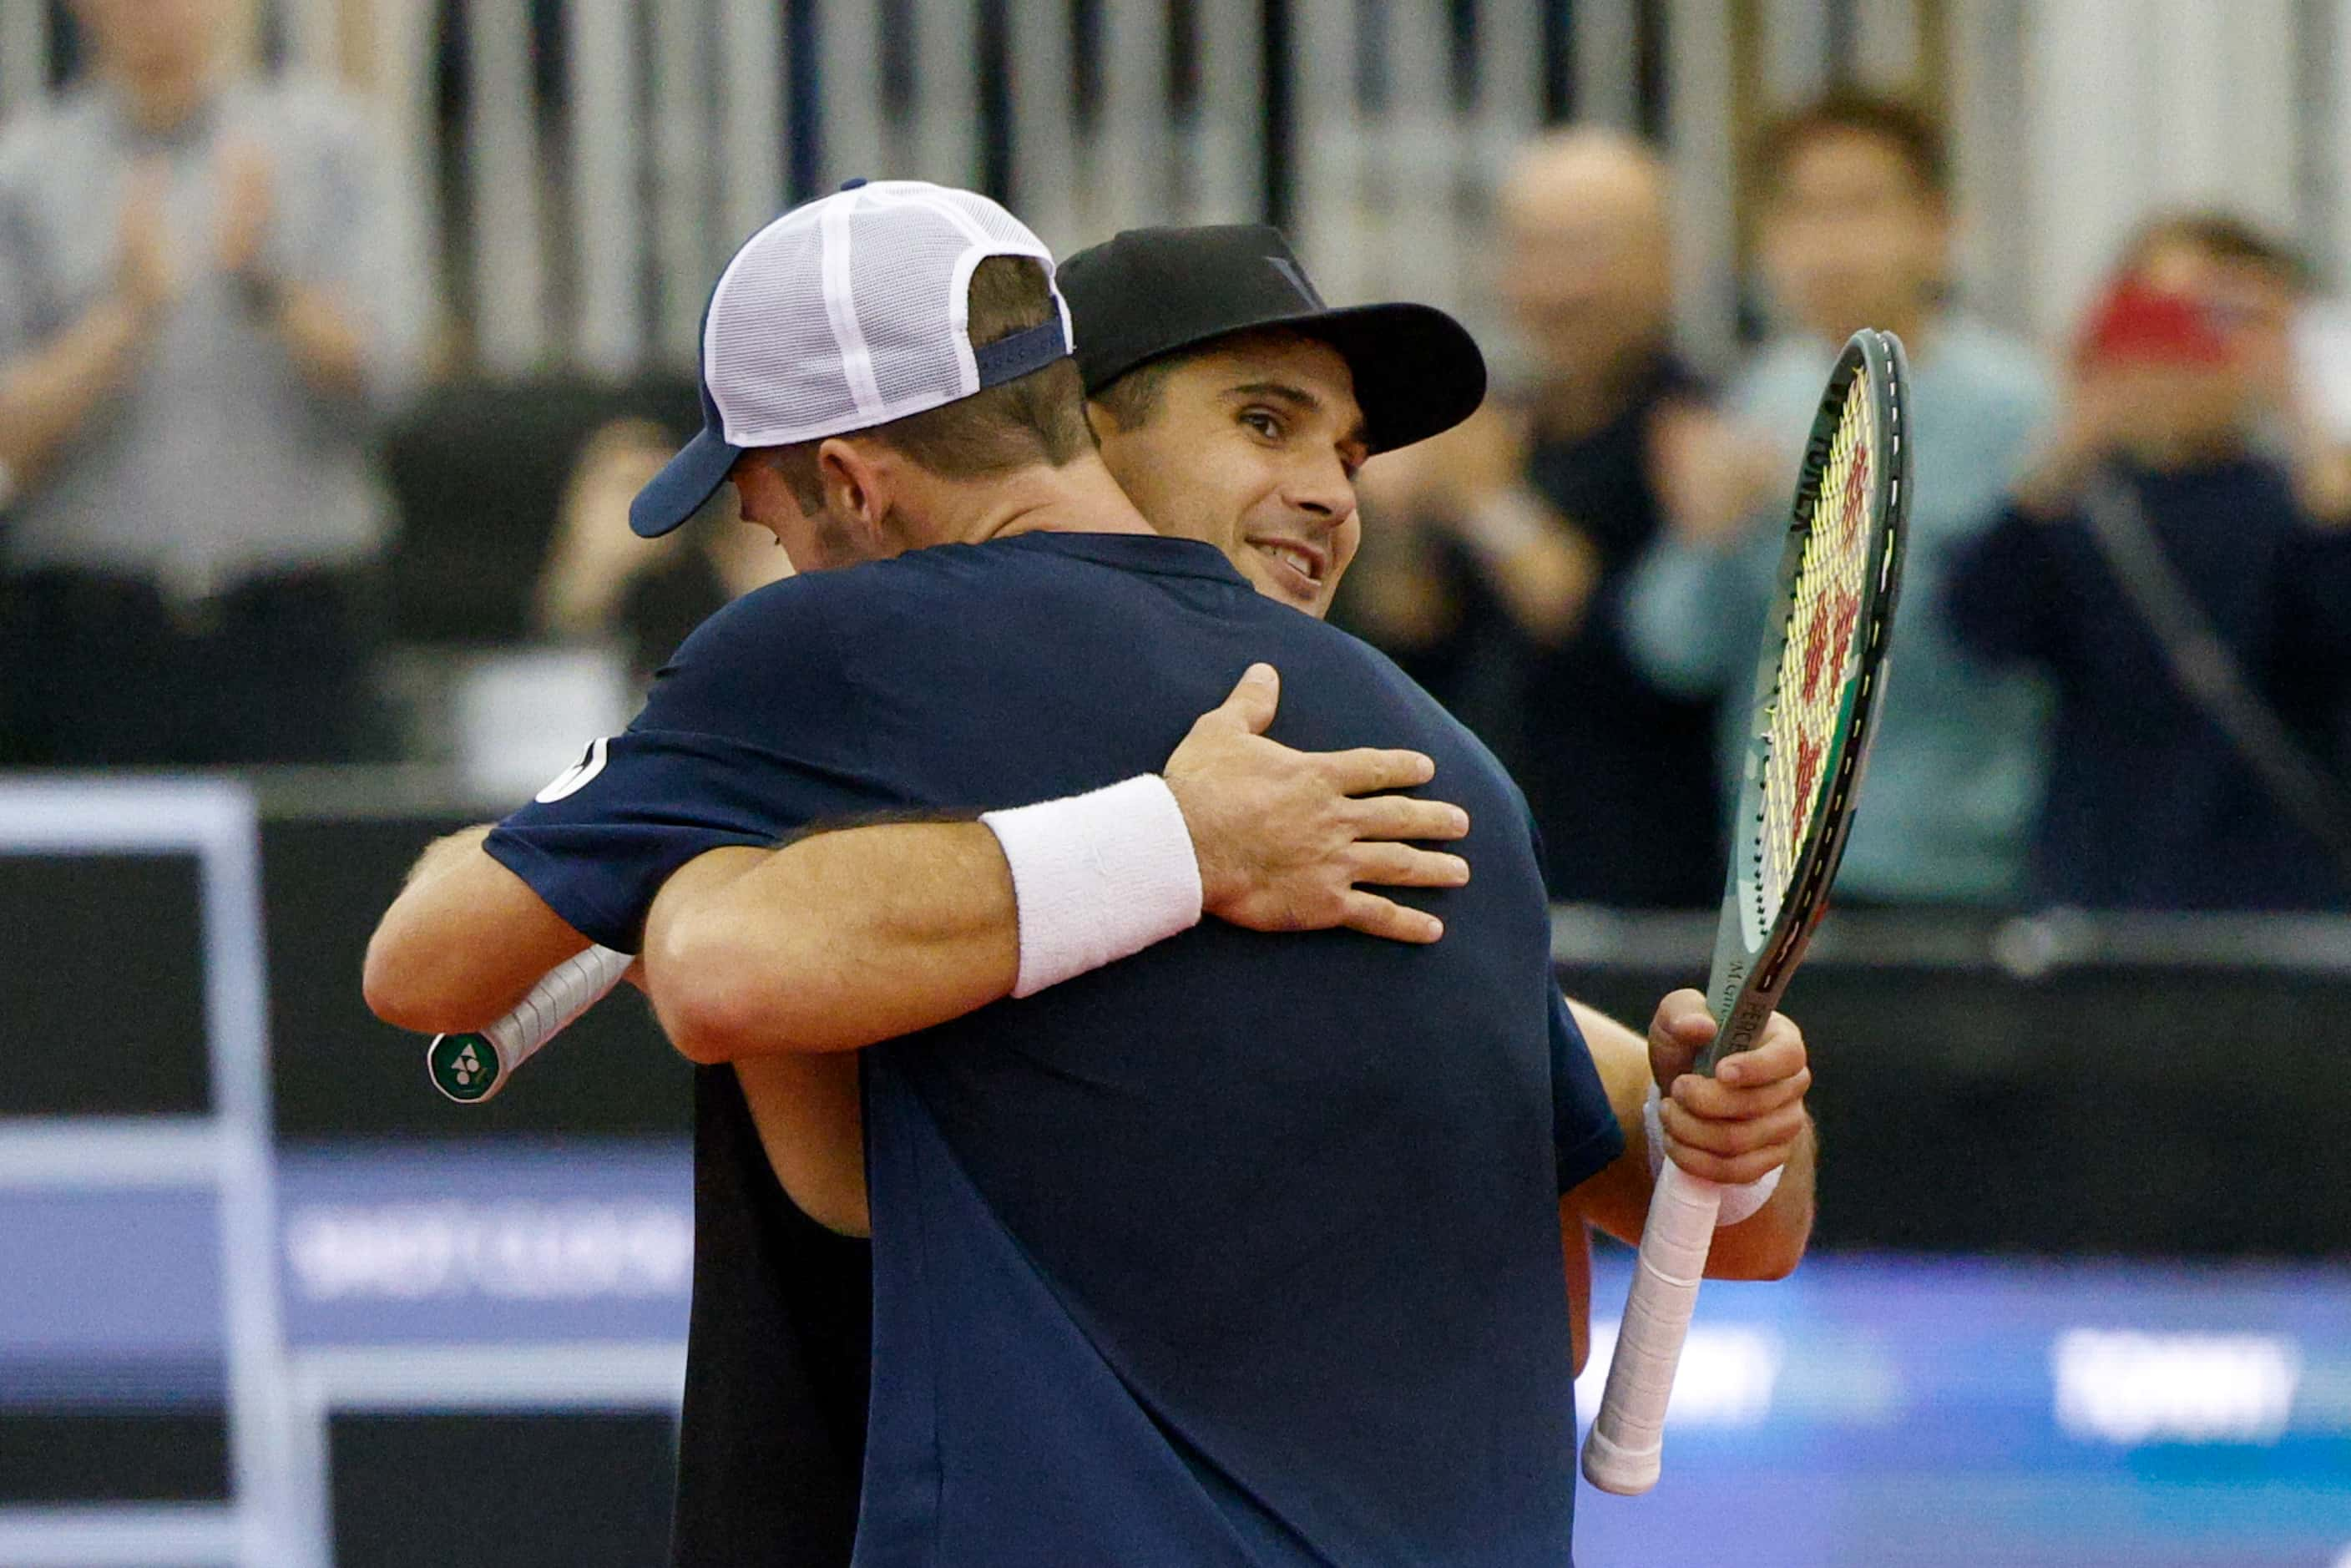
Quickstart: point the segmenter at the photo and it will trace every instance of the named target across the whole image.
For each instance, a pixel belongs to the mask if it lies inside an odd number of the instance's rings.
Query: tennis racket
[[[1778,580],[1774,616],[1759,659],[1749,740],[1708,992],[1719,1032],[1695,1069],[1710,1073],[1721,1057],[1750,1048],[1772,1013],[1824,909],[1850,823],[1885,684],[1888,634],[1897,596],[1911,486],[1906,358],[1892,334],[1865,329],[1849,340],[1830,379],[1808,440]],[[1603,1490],[1631,1496],[1649,1490],[1660,1472],[1663,1430],[1674,1378],[1716,1224],[1721,1188],[1667,1162],[1656,1188],[1601,1405],[1582,1456],[1584,1476]]]
[[[480,1103],[496,1095],[517,1068],[621,982],[633,956],[595,945],[549,972],[515,1009],[484,1030],[436,1035],[427,1047],[428,1077],[444,1096],[461,1103]]]

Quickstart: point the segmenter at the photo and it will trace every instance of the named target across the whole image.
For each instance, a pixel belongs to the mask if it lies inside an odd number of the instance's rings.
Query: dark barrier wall
[[[2351,1152],[2340,1110],[2351,1102],[2351,977],[2100,964],[2024,980],[1989,967],[1963,971],[1823,962],[1801,972],[1784,1006],[1805,1028],[1816,1074],[1812,1097],[1823,1152],[1818,1246],[1940,1250],[2315,1257],[2351,1252]],[[1645,1019],[1659,989],[1688,974],[1563,971],[1568,988],[1629,1019]]]
[[[2351,1252],[2351,1162],[2340,1120],[2351,1093],[2351,956],[2320,926],[2295,945],[2244,939],[2244,927],[2167,928],[2161,941],[2100,944],[2075,933],[2076,962],[2047,951],[2007,954],[1992,927],[1858,916],[1834,919],[1786,1004],[1811,1037],[1823,1154],[1822,1246],[2314,1257]],[[372,923],[422,844],[456,821],[271,821],[263,838],[278,1130],[287,1140],[580,1134],[683,1137],[688,1130],[688,1070],[661,1041],[640,997],[622,992],[586,1019],[487,1107],[457,1108],[432,1092],[422,1071],[422,1040],[375,1023],[359,998],[360,961]],[[0,1113],[189,1109],[202,1084],[193,875],[170,858],[0,862],[0,928],[12,933],[10,972],[0,991],[15,1039],[41,1045],[0,1081]],[[1635,1022],[1671,987],[1699,982],[1710,935],[1706,924],[1562,925],[1562,977],[1571,991]]]

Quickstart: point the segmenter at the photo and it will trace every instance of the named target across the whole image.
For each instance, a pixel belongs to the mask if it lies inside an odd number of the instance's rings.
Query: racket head
[[[1907,362],[1900,342],[1890,333],[1864,329],[1847,342],[1829,380],[1806,444],[1777,579],[1773,614],[1759,659],[1710,993],[1721,1029],[1702,1066],[1749,1045],[1782,991],[1824,907],[1844,846],[1885,690],[1892,620],[1898,601],[1912,486]]]

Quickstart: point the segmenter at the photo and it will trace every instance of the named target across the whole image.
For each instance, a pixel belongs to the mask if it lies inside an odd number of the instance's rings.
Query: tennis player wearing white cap
[[[1429,940],[1435,922],[1363,892],[1355,883],[1447,883],[1465,874],[1458,860],[1403,844],[1455,836],[1458,811],[1398,796],[1349,797],[1425,780],[1428,759],[1407,752],[1303,755],[1255,737],[1275,707],[1269,673],[1259,671],[1178,746],[1161,779],[1141,776],[1113,799],[1061,801],[996,825],[1012,845],[1025,823],[1030,852],[1011,852],[1029,896],[1017,943],[1008,936],[1008,855],[988,828],[942,826],[910,840],[895,830],[864,830],[817,841],[866,846],[825,901],[827,941],[882,958],[958,927],[984,938],[1003,977],[984,994],[924,998],[925,972],[893,968],[904,1007],[942,1017],[1186,925],[1205,910],[1238,923],[1292,930],[1343,923],[1410,940]],[[984,415],[943,430],[904,419],[887,435],[950,470],[1091,453],[1079,424],[1039,430],[1037,380],[1075,383],[1041,246],[991,203],[932,187],[893,184],[799,210],[748,245],[713,298],[710,348],[733,320],[754,353],[809,352],[744,285],[758,263],[811,267],[837,302],[874,277],[931,265],[929,304],[944,330],[910,347],[904,320],[868,312],[845,323],[855,346],[829,359],[835,398],[861,408],[843,426],[989,383],[1006,392],[965,409]],[[810,1532],[794,1501],[855,1495],[855,1477],[824,1474],[856,1455],[862,1432],[816,1433],[729,1400],[733,1388],[854,1382],[813,1406],[862,1410],[862,1366],[798,1364],[790,1333],[768,1333],[763,1316],[837,1313],[840,1337],[863,1338],[862,1258],[853,1259],[858,1291],[804,1289],[788,1304],[712,1282],[731,1267],[737,1285],[781,1246],[821,1249],[829,1241],[778,1188],[731,1072],[701,1073],[699,1122],[702,1251],[680,1503],[679,1561],[842,1561],[846,1526]],[[590,939],[482,846],[483,829],[434,845],[380,928],[368,961],[368,999],[387,1020],[430,1030],[498,1017],[547,969]],[[708,384],[709,429],[637,508],[641,529],[674,526],[738,460]],[[882,228],[877,246],[824,245],[859,206],[863,225],[911,199],[926,229]],[[633,734],[599,744],[562,787],[582,791],[639,748]],[[1096,865],[1058,852],[1087,821],[1124,840]],[[790,431],[790,411],[758,407],[757,380],[735,410],[768,422],[732,429],[772,437]],[[780,473],[814,455],[804,449],[756,452],[747,465]],[[1112,487],[1098,528],[1138,527]],[[796,554],[804,568],[856,555],[810,544]],[[1020,340],[998,347],[1008,308],[1025,315]],[[839,1210],[822,1190],[797,1194],[820,1215]],[[833,315],[808,309],[797,323],[832,331]],[[723,349],[711,385],[730,388]],[[773,1063],[769,1089],[797,1064]],[[584,801],[611,794],[618,771]],[[813,1116],[808,1094],[784,1099]],[[894,859],[919,875],[891,875]]]
[[[1290,684],[1278,729],[1318,747],[1389,737],[1426,753],[1469,819],[1476,882],[1427,894],[1448,939],[1423,947],[1334,933],[1256,936],[1203,925],[1121,964],[866,1052],[862,1082],[873,1235],[873,1392],[856,1560],[862,1563],[1522,1562],[1567,1554],[1573,1422],[1558,1197],[1618,1151],[1622,1136],[1548,970],[1549,923],[1523,807],[1484,750],[1374,653],[1259,593],[1211,547],[1153,537],[1092,453],[1073,375],[1029,382],[993,412],[942,283],[987,235],[992,212],[958,207],[980,234],[925,246],[933,197],[885,185],[835,197],[806,229],[756,240],[715,294],[705,361],[747,511],[802,556],[898,555],[754,593],[698,632],[596,779],[508,819],[488,846],[577,926],[621,938],[645,910],[649,983],[666,1023],[690,1054],[762,1030],[778,999],[779,952],[808,927],[762,899],[763,844],[801,824],[879,810],[968,810],[1147,769],[1248,663],[1272,662]],[[870,1015],[799,1042],[814,1050],[857,1046],[895,1030]],[[1076,826],[1042,846],[1089,863],[1110,833]],[[732,383],[738,341],[767,365],[758,398]],[[717,467],[708,451],[661,506],[671,516]],[[1053,326],[1050,293],[1009,336]]]
[[[706,443],[638,525],[657,527],[739,464],[747,513],[818,562],[854,549],[894,559],[792,579],[738,601],[695,634],[600,768],[507,819],[485,846],[577,932],[626,948],[644,931],[655,1004],[689,1052],[760,1022],[782,922],[756,897],[767,845],[808,825],[883,810],[983,809],[1146,774],[1250,662],[1274,663],[1290,684],[1277,729],[1307,747],[1399,741],[1426,755],[1468,815],[1477,881],[1426,894],[1449,939],[1419,946],[1346,932],[1257,936],[1204,924],[1130,960],[865,1053],[864,1092],[874,1239],[874,1393],[857,1552],[861,1563],[1520,1561],[1567,1555],[1573,1416],[1557,1197],[1615,1155],[1623,1139],[1549,972],[1548,917],[1521,803],[1483,749],[1374,653],[1259,594],[1211,547],[1153,536],[1092,454],[1074,373],[1059,361],[986,387],[978,350],[1066,333],[1040,246],[989,203],[890,184],[845,193],[787,216],[747,246],[716,291],[703,349],[728,471]],[[1046,849],[1098,868],[1150,806],[1132,797],[1057,830]],[[1031,311],[975,331],[983,272],[1029,274]],[[884,1040],[893,1020],[862,1019],[812,1047]],[[725,1401],[704,1354],[703,1405]],[[1105,908],[1159,906],[1143,892]]]
[[[1260,301],[1260,298],[1232,298],[1232,301],[1225,301],[1222,306],[1205,306],[1192,314],[1192,318],[1183,318],[1183,313],[1176,313],[1181,319],[1157,319],[1154,324],[1150,324],[1150,331],[1156,331],[1160,339],[1164,339],[1154,352],[1164,352],[1181,346],[1191,346],[1199,336],[1212,336],[1220,321],[1217,318],[1217,310],[1223,310],[1223,322],[1228,322],[1234,327],[1249,327],[1249,324],[1258,324],[1258,319],[1267,314],[1267,301]],[[719,440],[710,440],[710,442],[703,442],[703,446],[696,452],[689,453],[689,461],[684,461],[670,476],[674,483],[682,486],[682,494],[684,494],[684,505],[689,511],[698,498],[698,494],[703,494],[710,481],[707,477],[707,473],[711,473],[715,470],[724,473],[718,463],[724,458],[724,465],[730,469],[738,460],[738,456],[726,451],[726,446],[731,446],[731,442],[719,442]],[[1183,230],[1159,230],[1159,235],[1171,240],[1184,240],[1196,248],[1196,245],[1205,240],[1216,240],[1218,249],[1229,249],[1229,242],[1244,235],[1245,230],[1227,230],[1215,235],[1183,235]],[[1356,383],[1363,386],[1367,395],[1363,399],[1367,410],[1381,406],[1378,402],[1378,389],[1365,383],[1367,379],[1364,379],[1364,368],[1358,352],[1352,352],[1346,357],[1356,361]],[[1249,289],[1249,268],[1244,268],[1240,261],[1266,261],[1257,256],[1249,256],[1249,258],[1228,258],[1233,263],[1226,270],[1239,281],[1239,291],[1244,295]],[[980,350],[973,350],[971,357],[976,364],[987,364],[991,361],[1000,365],[1007,358],[1007,352],[1000,350],[990,356],[984,342]],[[657,495],[649,499],[649,507],[653,503],[659,503],[666,507],[674,507],[679,502],[679,496],[674,494],[666,498]],[[1028,905],[1028,900],[1023,890],[1023,947],[1028,947],[1028,940],[1029,922]],[[842,844],[854,840],[870,840],[873,832],[852,832],[852,834],[841,834],[835,841]],[[792,463],[792,461],[801,461],[814,455],[802,452],[799,454],[776,454],[781,463]],[[1123,343],[1119,348],[1119,352],[1123,352],[1130,361],[1138,358],[1139,351],[1134,343]],[[1373,431],[1381,428],[1395,428],[1399,421],[1392,421],[1392,418],[1379,418],[1373,425]],[[820,1302],[811,1302],[806,1291],[801,1291],[801,1300],[799,1300],[799,1312],[806,1312],[811,1309],[811,1305],[820,1305]],[[1338,382],[1338,393],[1334,400],[1343,400],[1347,395],[1347,388],[1344,388],[1344,369],[1342,370]],[[1234,538],[1228,548],[1243,559],[1247,559],[1241,553],[1241,539]],[[995,906],[996,913],[995,919],[1001,924],[1001,894],[997,894]],[[715,303],[715,314],[723,302],[727,291],[722,284],[722,295]],[[1304,322],[1301,322],[1310,335],[1314,330],[1314,322],[1306,319]],[[1150,247],[1138,240],[1138,245],[1143,245],[1143,258],[1150,262]],[[1178,331],[1188,323],[1193,335],[1186,339]],[[1115,274],[1102,267],[1102,280],[1112,280]],[[1101,368],[1089,363],[1089,382]],[[1257,743],[1266,752],[1273,752],[1280,749],[1263,743]],[[698,1338],[701,1338],[701,1327],[704,1323],[700,1307],[698,1307]],[[1013,967],[1013,959],[1008,956],[1003,967],[1009,972]],[[691,1464],[691,1453],[694,1453],[694,1443],[689,1442],[689,1475],[695,1469]],[[1020,958],[1020,968],[1028,968],[1028,956],[1024,953]],[[994,869],[998,878],[1001,879],[1001,857]],[[769,1552],[764,1552],[761,1561],[776,1561]],[[1429,331],[1421,331],[1417,335],[1424,340],[1429,340]],[[691,1526],[691,1513],[685,1519],[682,1519],[682,1526]],[[741,1543],[745,1547],[750,1547],[751,1542],[746,1538]],[[1004,988],[1000,985],[991,995],[998,995]],[[1331,313],[1331,315],[1362,315],[1362,313]],[[730,1561],[747,1561],[739,1556],[731,1556]],[[1427,374],[1427,364],[1422,364],[1422,374]],[[778,856],[778,861],[790,861],[790,856]],[[1282,301],[1272,301],[1272,306],[1278,309]],[[1352,511],[1352,493],[1346,497]],[[1035,334],[1032,329],[1032,340],[1045,334]],[[1279,246],[1279,235],[1274,235],[1273,243]],[[1041,327],[1050,327],[1050,322],[1041,322]],[[716,418],[713,418],[713,426],[720,423]],[[1279,580],[1279,573],[1267,573],[1267,576],[1276,576]],[[1474,404],[1474,392],[1468,400]],[[1335,580],[1335,568],[1330,577]],[[1319,311],[1319,301],[1314,301],[1314,306]],[[1450,322],[1440,322],[1446,327],[1450,327]],[[1340,331],[1334,331],[1331,336],[1340,336]],[[1290,268],[1295,269],[1295,263],[1290,263]],[[715,435],[723,435],[716,429]],[[874,384],[874,388],[879,388],[879,381]],[[1437,391],[1437,388],[1427,388],[1427,391]],[[717,446],[717,452],[713,452],[713,446]],[[576,783],[585,783],[585,780],[576,780]],[[673,509],[673,515],[682,515],[682,513],[675,513]],[[852,548],[853,548],[853,536],[852,536]],[[1162,318],[1166,318],[1166,313],[1162,313]],[[1007,844],[1011,844],[1011,840],[1007,840]],[[1183,246],[1176,246],[1176,249],[1183,249]],[[1411,308],[1404,308],[1404,310],[1411,310]],[[698,475],[693,472],[698,467]],[[1347,522],[1347,519],[1340,519],[1340,522]],[[962,830],[955,830],[955,832],[962,832]],[[1208,268],[1208,270],[1217,270],[1217,268]],[[1281,252],[1285,257],[1287,252]],[[1168,336],[1172,332],[1176,336]],[[837,1561],[836,1555],[832,1561]],[[988,852],[995,853],[995,850]],[[774,1470],[768,1473],[774,1474]]]

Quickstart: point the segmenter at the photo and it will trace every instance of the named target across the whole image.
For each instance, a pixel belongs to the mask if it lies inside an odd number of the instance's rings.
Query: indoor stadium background
[[[549,619],[544,582],[584,443],[619,421],[690,423],[695,327],[711,278],[739,239],[783,207],[855,175],[926,177],[995,193],[1063,253],[1138,223],[1269,219],[1287,229],[1329,299],[1423,298],[1470,322],[1505,383],[1530,367],[1490,279],[1489,200],[1516,148],[1548,124],[1595,122],[1651,139],[1670,159],[1674,323],[1688,361],[1725,379],[1774,323],[1756,278],[1751,141],[1775,113],[1842,85],[1899,93],[1938,119],[1950,140],[1958,298],[2008,333],[2059,348],[2126,235],[2151,211],[2220,205],[2292,244],[2318,280],[2300,344],[2342,435],[2346,340],[2330,300],[2351,267],[2351,6],[2337,0],[279,0],[250,5],[252,68],[338,82],[378,132],[405,241],[429,260],[426,373],[380,440],[392,543],[376,563],[387,728],[365,761],[0,778],[0,1563],[645,1564],[662,1561],[692,1248],[688,1075],[632,993],[601,1007],[494,1104],[458,1108],[431,1092],[415,1040],[367,1015],[359,963],[371,926],[428,838],[514,805],[632,710],[638,663],[620,634]],[[2351,1561],[2351,926],[2344,913],[1985,913],[1865,907],[1832,918],[1786,1005],[1812,1042],[1822,1171],[1817,1239],[1792,1281],[1708,1289],[1678,1387],[1665,1482],[1646,1500],[1578,1497],[1578,1559],[1587,1564],[2341,1566]],[[1704,967],[1713,918],[1562,904],[1555,954],[1570,991],[1634,1020]],[[70,5],[0,0],[0,115],[37,115],[88,62]],[[1603,1368],[1626,1260],[1601,1256],[1594,1364]]]

